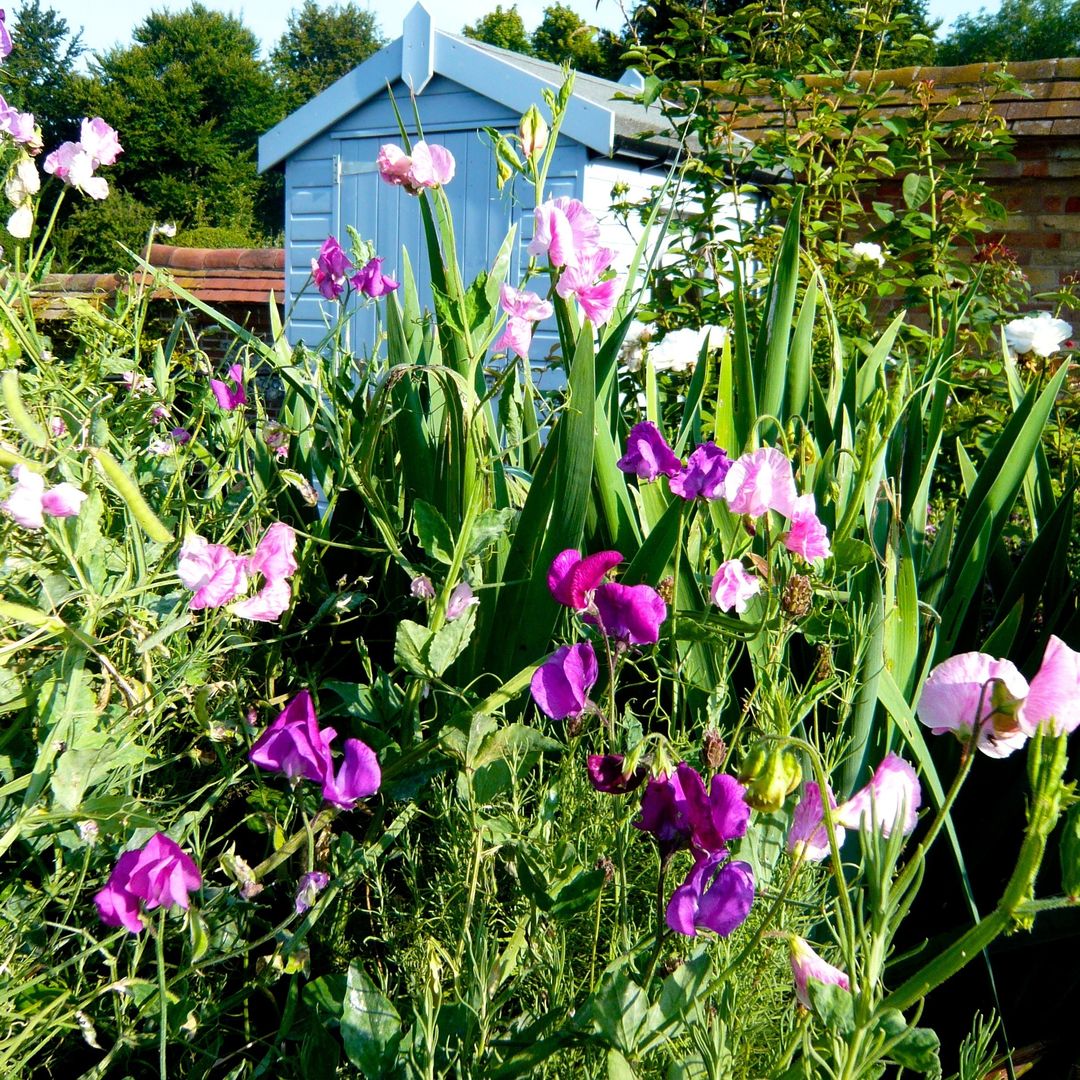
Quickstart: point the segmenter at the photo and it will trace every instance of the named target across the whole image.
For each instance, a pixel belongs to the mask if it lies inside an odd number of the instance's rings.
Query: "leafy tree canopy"
[[[285,112],[290,112],[302,105],[378,50],[385,42],[374,14],[350,1],[341,5],[322,8],[313,0],[305,0],[302,7],[292,12],[285,31],[270,55],[271,70],[280,89]]]
[[[963,64],[984,61],[1020,61],[1080,55],[1080,0],[1004,0],[999,10],[992,13],[983,8],[977,14],[960,16],[938,49],[937,60],[943,64]]]
[[[493,11],[484,15],[474,24],[465,26],[462,31],[465,36],[491,45],[527,55],[532,55],[532,44],[521,16],[515,3],[505,10],[500,3]]]

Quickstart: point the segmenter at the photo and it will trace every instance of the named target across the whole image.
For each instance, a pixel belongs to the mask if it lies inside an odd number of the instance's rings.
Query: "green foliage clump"
[[[959,15],[938,47],[937,63],[952,65],[994,61],[1021,61],[1080,56],[1080,0],[1005,0],[994,12],[981,7],[977,13]]]
[[[123,249],[142,254],[155,221],[154,210],[126,191],[118,190],[102,201],[85,200],[72,210],[56,233],[55,244],[57,267],[69,273],[111,272],[130,265],[130,258]]]

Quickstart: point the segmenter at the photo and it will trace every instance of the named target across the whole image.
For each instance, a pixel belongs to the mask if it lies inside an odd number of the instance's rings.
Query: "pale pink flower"
[[[246,558],[234,554],[227,546],[212,544],[196,533],[186,538],[180,550],[177,572],[183,585],[195,593],[188,605],[192,610],[221,607],[229,603],[246,590],[248,583]]]
[[[828,835],[824,823],[824,807],[819,786],[814,782],[806,782],[804,794],[795,808],[787,842],[788,851],[795,856],[811,862],[820,862],[830,854]],[[843,845],[846,831],[836,821],[837,803],[830,788],[826,787],[826,792],[833,819],[837,846]]]
[[[123,149],[119,142],[117,133],[101,116],[92,119],[84,118],[81,123],[80,144],[93,161],[95,166],[112,166]]]
[[[45,486],[44,478],[38,473],[24,465],[18,464],[12,470],[16,483],[8,497],[0,506],[16,523],[25,528],[34,530],[42,528],[44,523],[42,502]]]
[[[517,289],[507,284],[502,284],[500,291],[500,305],[509,317],[502,334],[493,347],[497,351],[503,349],[510,349],[522,359],[527,359],[533,331],[533,324],[551,316],[554,310],[552,304],[535,293]]]
[[[911,832],[917,823],[917,812],[921,802],[921,788],[914,768],[896,754],[889,752],[884,758],[875,771],[871,781],[837,809],[833,817],[837,823],[848,828],[871,828],[874,821],[883,836],[888,837],[898,827],[904,836]]]
[[[553,267],[576,266],[583,255],[596,247],[600,239],[600,228],[596,219],[580,200],[564,197],[560,197],[545,202],[534,210],[534,235],[528,246],[528,253],[535,257],[546,254]]]
[[[449,183],[454,178],[456,165],[454,157],[448,149],[440,145],[419,141],[412,146],[410,178],[413,185],[418,188],[431,188]]]
[[[38,153],[42,147],[42,139],[33,114],[29,113],[22,113],[8,104],[0,94],[0,133],[5,133],[11,137],[14,142],[21,144],[32,154]]]
[[[411,158],[398,146],[394,144],[385,144],[380,147],[376,161],[377,170],[384,181],[392,185],[399,186],[405,185],[409,180],[409,176],[412,164]]]
[[[109,189],[106,179],[94,175],[95,165],[93,157],[85,151],[79,143],[65,142],[46,157],[43,167],[45,172],[55,175],[69,185],[98,200],[102,200],[107,197]]]
[[[848,976],[841,970],[823,960],[815,951],[806,940],[794,934],[788,935],[791,966],[795,984],[796,997],[805,1008],[810,1009],[812,1005],[808,987],[811,981],[837,986],[850,991],[850,982]]]
[[[746,611],[749,600],[761,591],[762,585],[759,577],[748,574],[739,559],[733,559],[722,563],[713,578],[710,595],[712,602],[725,612],[734,609],[739,615]]]
[[[452,591],[447,606],[446,617],[447,621],[452,621],[463,615],[469,607],[479,604],[479,598],[475,596],[470,586],[465,582],[461,582]]]
[[[61,416],[51,416],[48,422],[50,434],[55,438],[59,438],[68,433],[67,425]]]
[[[819,558],[828,558],[831,554],[827,531],[816,515],[816,506],[813,494],[804,494],[796,499],[791,515],[791,529],[784,535],[783,542],[788,550],[809,562]]]
[[[1017,717],[1022,729],[1031,736],[1044,724],[1051,726],[1055,735],[1072,733],[1080,724],[1080,653],[1072,649],[1056,636],[1052,635],[1046,647],[1040,667],[1030,684],[1030,689]]]
[[[69,483],[65,482],[53,487],[44,493],[41,499],[41,505],[44,512],[53,517],[70,517],[77,516],[83,503],[87,497],[86,493]]]
[[[288,579],[282,578],[267,581],[259,591],[252,596],[230,605],[228,609],[231,614],[256,621],[271,622],[276,621],[288,608],[291,602],[291,587]]]
[[[791,462],[776,448],[763,448],[745,454],[734,461],[725,478],[725,498],[733,513],[759,517],[771,509],[791,518],[795,508],[797,495]]]
[[[32,231],[34,218],[32,205],[28,202],[20,206],[11,213],[6,223],[7,232],[17,239],[28,239]]]
[[[1023,746],[1028,736],[1021,725],[1018,714],[1029,691],[1027,681],[1010,661],[997,659],[984,653],[968,652],[950,658],[934,668],[926,681],[916,708],[918,719],[936,734],[952,731],[961,741],[967,742],[974,728],[978,728],[978,748],[990,757],[1004,757]]]
[[[267,581],[290,577],[298,567],[294,554],[297,542],[294,530],[285,523],[275,522],[268,527],[249,562],[248,566],[249,572],[259,572]]]
[[[608,269],[615,254],[610,248],[595,247],[591,249],[578,251],[576,263],[565,267],[556,287],[557,294],[564,299],[575,298],[590,321],[599,326],[607,322],[611,315],[618,298],[622,280],[616,278],[601,280],[601,276]]]

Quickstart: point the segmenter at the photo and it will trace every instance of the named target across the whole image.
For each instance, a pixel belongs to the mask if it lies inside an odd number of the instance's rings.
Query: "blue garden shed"
[[[400,271],[403,246],[407,251],[424,299],[429,285],[417,199],[381,180],[374,163],[381,144],[401,141],[391,93],[412,133],[410,93],[415,95],[426,140],[446,146],[457,160],[457,174],[446,190],[453,212],[466,282],[491,265],[511,223],[520,224],[508,280],[519,283],[533,226],[533,191],[523,182],[497,190],[495,156],[482,128],[491,127],[508,134],[516,131],[522,114],[531,104],[543,105],[542,90],[559,88],[564,78],[559,67],[436,29],[424,5],[416,4],[405,18],[403,34],[263,135],[259,143],[260,171],[285,163],[285,232],[288,335],[291,342],[314,343],[326,333],[322,300],[311,287],[300,294],[309,277],[311,261],[329,233],[345,239],[348,225],[374,244],[389,274]],[[600,218],[604,242],[628,262],[637,239],[610,211],[612,187],[621,183],[627,200],[641,199],[661,182],[674,145],[671,139],[641,137],[666,127],[659,111],[614,97],[629,86],[579,73],[548,179],[548,195],[580,198]],[[354,317],[350,333],[354,350],[361,351],[375,339],[375,314],[370,305]],[[532,356],[542,358],[555,338],[554,326],[538,328]],[[630,71],[622,82],[631,84],[640,77]]]

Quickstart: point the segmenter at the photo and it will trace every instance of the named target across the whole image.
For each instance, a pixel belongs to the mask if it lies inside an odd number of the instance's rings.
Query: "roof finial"
[[[435,29],[431,14],[422,2],[417,2],[405,17],[403,25],[401,72],[401,79],[413,94],[420,94],[434,74],[434,41]]]

